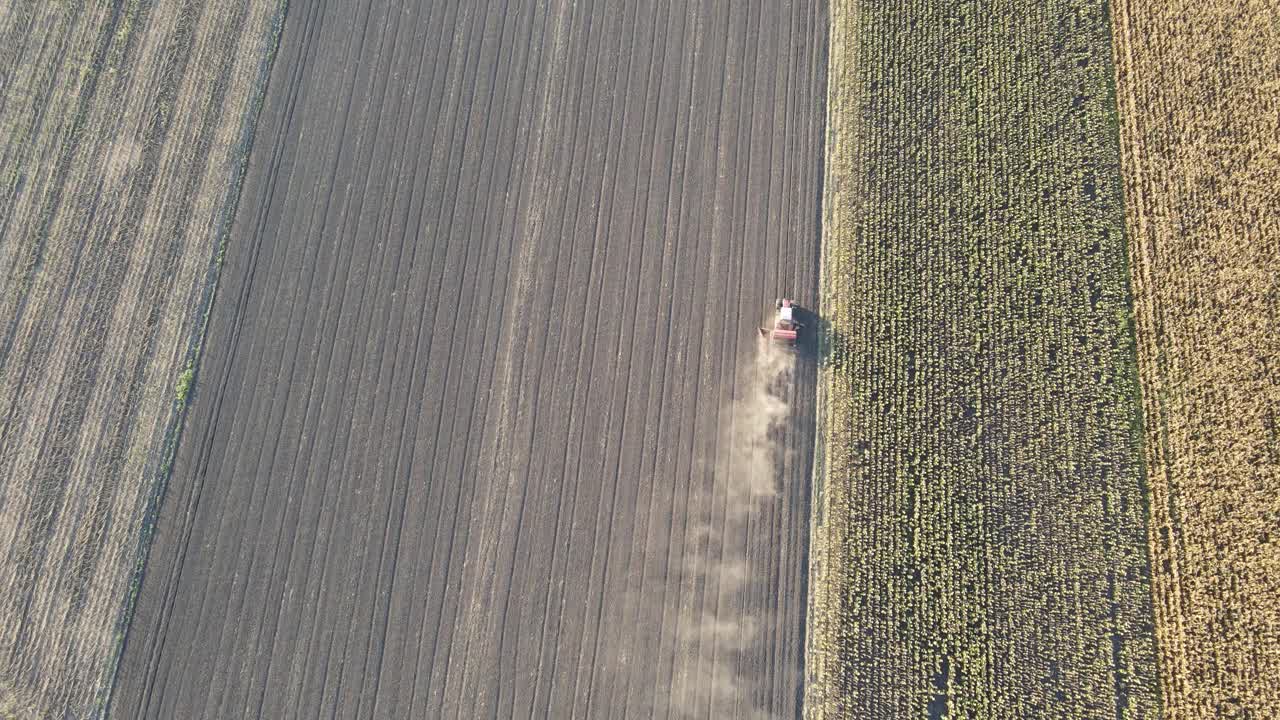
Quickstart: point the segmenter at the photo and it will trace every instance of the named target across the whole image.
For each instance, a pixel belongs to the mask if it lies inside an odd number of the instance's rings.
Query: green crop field
[[[822,285],[825,328],[812,545],[807,718],[1138,718],[1159,716],[1138,395],[1108,20],[1103,2],[911,2],[889,4],[836,1],[832,7]]]

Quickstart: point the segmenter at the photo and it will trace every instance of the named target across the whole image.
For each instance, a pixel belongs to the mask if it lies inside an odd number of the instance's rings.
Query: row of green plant
[[[837,2],[832,8],[822,310],[828,321],[812,546],[808,718],[904,718],[1151,717],[1158,713],[1141,456],[1135,433],[1134,367],[1107,18],[1102,2],[950,2],[916,0],[893,4]]]

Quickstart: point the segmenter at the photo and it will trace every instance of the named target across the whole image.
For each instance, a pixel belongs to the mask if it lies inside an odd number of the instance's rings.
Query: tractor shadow
[[[794,306],[797,320],[804,325],[797,344],[797,356],[821,368],[839,372],[845,368],[852,355],[852,345],[850,339],[827,319],[807,307]]]

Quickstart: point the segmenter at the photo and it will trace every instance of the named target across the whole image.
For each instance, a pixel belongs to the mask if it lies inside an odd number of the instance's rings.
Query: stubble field
[[[102,709],[155,500],[161,489],[182,402],[175,394],[184,368],[193,358],[216,268],[217,247],[228,226],[281,10],[279,3],[226,1],[206,3],[97,3],[16,1],[0,4],[0,588],[0,707],[21,717],[82,717]]]

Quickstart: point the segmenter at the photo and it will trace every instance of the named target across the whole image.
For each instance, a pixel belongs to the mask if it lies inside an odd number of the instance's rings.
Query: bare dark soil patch
[[[816,3],[370,2],[295,3],[290,9],[214,310],[194,399],[111,708],[118,717],[707,717],[796,716],[800,700],[814,364],[797,365],[780,442],[764,455],[771,484],[744,485],[733,460],[753,436],[734,423],[749,392],[761,312],[780,294],[816,308],[818,210],[826,17]]]

